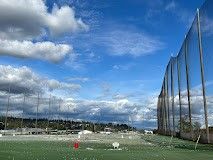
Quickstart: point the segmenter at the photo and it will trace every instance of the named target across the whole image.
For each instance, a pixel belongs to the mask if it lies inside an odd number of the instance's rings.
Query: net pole
[[[187,58],[188,52],[187,37],[185,37],[184,45],[185,47],[184,56],[185,54],[185,70],[186,74],[187,90],[187,94],[188,106],[189,118],[190,128],[191,140],[193,137],[193,131],[192,126],[191,111],[191,104],[190,97],[191,97],[189,85],[189,79],[188,64],[188,56]]]
[[[50,93],[49,99],[48,112],[48,117],[47,130],[47,134],[49,134],[49,128],[50,118],[50,114],[51,100],[51,95]]]
[[[180,70],[179,61],[177,57],[177,64],[178,78],[178,91],[179,99],[179,103],[180,111],[179,109],[180,113],[179,117],[180,115],[180,128],[179,129],[180,135],[181,137],[182,129],[182,107],[181,96],[180,81]]]
[[[38,111],[40,100],[39,94],[38,92],[37,103],[36,116],[36,122],[35,126],[36,130],[36,134],[38,135]]]
[[[7,128],[8,115],[10,102],[10,91],[11,87],[9,83],[8,94],[7,103],[7,107],[5,119],[5,125],[4,130],[8,129]]]
[[[22,108],[22,112],[21,123],[21,135],[23,132],[23,120],[24,112],[25,98],[26,96],[24,92],[23,102],[22,106],[23,104]]]
[[[208,110],[207,106],[206,95],[205,82],[204,75],[204,71],[203,56],[202,40],[201,30],[200,23],[200,13],[198,8],[197,11],[197,24],[198,32],[199,48],[200,63],[201,75],[202,86],[203,100],[204,108],[205,120],[206,130],[207,142],[210,143],[209,131],[208,122],[208,115],[207,110]]]
[[[60,111],[61,99],[59,99],[58,111],[58,115],[57,128],[57,132],[58,134],[59,127],[59,123],[60,115]]]

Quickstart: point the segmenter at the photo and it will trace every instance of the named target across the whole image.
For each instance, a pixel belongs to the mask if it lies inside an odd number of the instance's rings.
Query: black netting
[[[169,121],[169,126],[170,134],[174,133],[173,132],[173,111],[172,104],[173,106],[172,101],[172,78],[171,74],[172,68],[172,59],[171,59],[167,69],[168,86],[168,112],[169,110],[168,114],[169,113],[168,117]]]
[[[197,13],[190,29],[186,37],[179,53],[177,57],[171,59],[167,67],[166,71],[163,85],[161,93],[161,97],[164,101],[162,108],[163,114],[158,114],[164,117],[164,119],[166,130],[166,134],[171,133],[175,130],[176,134],[180,132],[180,137],[187,139],[191,139],[196,140],[201,135],[201,141],[205,142],[209,139],[212,144],[213,142],[213,76],[212,72],[213,64],[213,44],[212,46],[213,38],[213,1],[207,0],[201,8]]]
[[[213,7],[213,1],[209,0],[205,2],[205,3],[200,10],[200,24],[202,39],[203,58],[204,72],[205,88],[206,93],[207,109],[208,124],[209,128],[210,136],[211,143],[213,143],[213,76],[212,72],[213,64],[213,44],[212,46],[213,38],[213,11],[212,13]]]
[[[180,129],[180,112],[179,97],[178,82],[178,75],[177,60],[175,57],[173,60],[172,69],[173,77],[173,81],[174,97],[174,116],[175,132],[177,132],[178,133]]]
[[[198,36],[197,17],[195,17],[195,19],[189,32],[187,36],[186,43],[186,51],[188,68],[189,86],[190,101],[191,111],[191,119],[192,123],[193,135],[195,141],[200,134],[205,134],[206,129],[205,124],[204,108],[203,97],[201,75],[200,60],[199,43]]]

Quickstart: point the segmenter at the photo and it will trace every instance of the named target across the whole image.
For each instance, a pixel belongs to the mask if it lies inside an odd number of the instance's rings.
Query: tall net
[[[213,82],[213,76],[212,72],[213,64],[213,52],[212,54],[213,48],[212,44],[213,40],[213,14],[212,10],[213,6],[213,2],[211,0],[207,0],[200,10],[200,26],[202,38],[203,61],[204,69],[205,89],[207,105],[207,117],[209,130],[210,138],[210,142],[213,143]]]
[[[161,93],[165,90],[165,94],[161,94],[161,99],[165,99],[165,110],[162,114],[161,111],[158,117],[162,116],[165,118],[167,131],[171,131],[171,132],[175,130],[175,134],[185,139],[195,140],[199,137],[202,142],[208,142],[213,143],[213,76],[212,72],[213,64],[213,53],[212,55],[213,47],[212,43],[213,41],[213,1],[207,0],[201,8],[197,13],[190,29],[184,41],[179,53],[176,57],[171,59],[167,67],[164,81]],[[169,115],[165,117],[164,112]],[[163,104],[160,106],[163,108]]]

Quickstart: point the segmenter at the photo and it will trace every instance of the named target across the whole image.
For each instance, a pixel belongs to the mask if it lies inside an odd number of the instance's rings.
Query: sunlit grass
[[[95,142],[84,141],[80,142],[80,149],[73,149],[73,141],[43,141],[27,140],[20,141],[12,140],[0,140],[0,160],[5,160],[9,159],[13,160],[79,160],[131,160],[147,160],[164,159],[185,160],[189,159],[198,160],[202,159],[209,160],[213,160],[213,150],[212,146],[208,145],[199,145],[198,150],[194,151],[194,142],[185,141],[174,138],[170,147],[169,145],[170,137],[160,136],[143,136],[137,139],[137,144],[134,139],[113,139],[113,141],[109,135],[110,142],[106,139]],[[116,141],[120,143],[120,150],[113,150],[111,142]],[[207,149],[199,147],[206,146],[209,148]]]

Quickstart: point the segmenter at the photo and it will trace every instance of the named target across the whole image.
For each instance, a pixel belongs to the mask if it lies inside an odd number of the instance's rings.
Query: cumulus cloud
[[[80,31],[86,31],[89,29],[88,25],[87,25],[80,19],[76,19],[75,17],[75,13],[73,9],[67,6],[65,6],[59,9],[57,6],[55,6],[52,11],[52,14],[49,14],[46,18],[47,24],[49,28],[52,35],[59,35],[65,32],[70,32],[72,33]]]
[[[29,68],[25,66],[17,68],[7,65],[9,66],[0,65],[0,91],[4,91],[8,92],[10,89],[10,92],[15,94],[26,93],[32,94],[38,92],[44,92],[56,90],[69,90],[74,91],[79,90],[81,86],[77,84],[68,83],[57,81],[59,80],[43,78],[37,74],[35,73]]]
[[[72,49],[72,47],[68,45],[64,44],[55,44],[51,42],[40,42],[34,43],[30,41],[25,41],[21,42],[16,40],[1,40],[0,38],[0,54],[3,55],[9,55],[17,57],[30,58],[34,58],[38,59],[51,61],[53,62],[57,62],[64,58]]]
[[[110,122],[115,121],[121,122],[123,121],[127,122],[130,115],[134,115],[141,114],[138,112],[141,107],[140,105],[136,104],[125,99],[120,100],[116,101],[109,101],[95,100],[75,99],[66,99],[63,101],[62,108],[62,116],[64,112],[65,113],[71,114],[73,118],[78,119],[95,120],[106,121]]]
[[[72,90],[78,90],[82,87],[79,85],[70,83],[60,82],[54,79],[50,79],[52,80],[47,80],[48,87],[50,91],[52,91],[56,89],[60,89],[67,90],[65,89]]]
[[[31,39],[41,35],[45,27],[49,30],[52,35],[59,35],[65,33],[75,33],[73,32],[88,30],[88,27],[82,20],[75,17],[75,12],[72,8],[68,6],[64,6],[59,8],[55,5],[53,8],[51,13],[48,12],[48,9],[45,4],[45,1],[41,0],[18,0],[20,1],[12,0],[8,1],[6,0],[2,0],[0,4],[0,22],[1,20],[0,28],[1,32],[0,33],[0,38],[4,39],[20,39],[18,40]]]
[[[56,4],[49,13],[47,6],[45,5],[45,1],[41,0],[18,0],[20,1],[12,0],[8,1],[6,0],[2,0],[0,4],[0,55],[8,55],[17,57],[32,58],[47,60],[53,62],[57,62],[61,60],[72,51],[72,46],[65,44],[55,44],[52,42],[47,41],[37,42],[43,36],[49,36],[49,34],[52,36],[58,36],[62,35],[66,33],[74,33],[82,31],[87,31],[90,27],[84,23],[81,18],[76,18],[74,9],[68,6],[62,6],[60,9]]]

